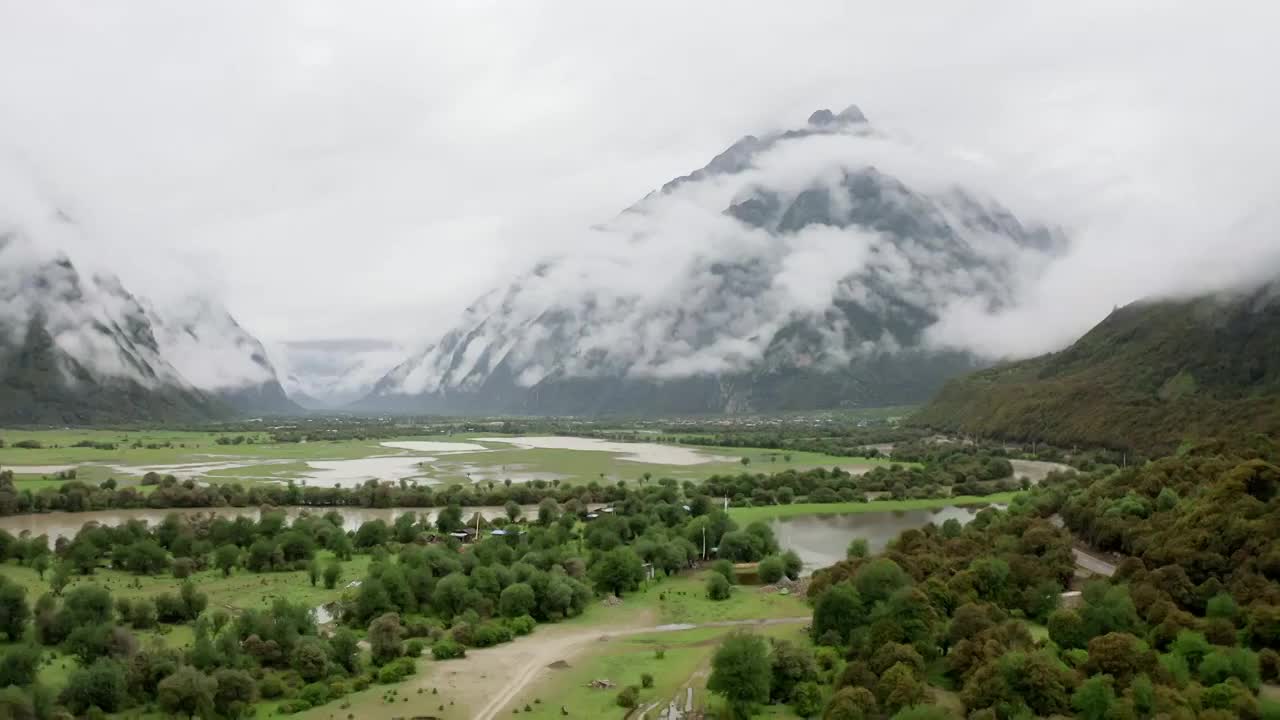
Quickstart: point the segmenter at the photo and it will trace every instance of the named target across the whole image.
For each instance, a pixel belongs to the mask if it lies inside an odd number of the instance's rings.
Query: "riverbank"
[[[1013,491],[981,496],[964,496],[903,500],[880,500],[867,502],[817,503],[798,503],[787,505],[775,505],[751,507],[730,507],[729,514],[734,521],[742,524],[798,516],[910,511],[915,510],[933,510],[954,506],[1006,505],[1023,492]]]

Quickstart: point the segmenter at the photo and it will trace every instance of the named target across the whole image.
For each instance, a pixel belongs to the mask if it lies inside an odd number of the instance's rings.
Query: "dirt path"
[[[537,634],[525,637],[496,649],[509,648],[508,652],[521,652],[521,660],[499,690],[489,695],[490,699],[473,717],[477,720],[493,720],[543,670],[554,662],[571,658],[592,642],[598,642],[635,635],[709,628],[745,626],[766,626],[809,622],[811,617],[798,617],[758,620],[727,621],[699,624],[673,624],[644,627],[616,628],[588,628],[552,637]],[[483,650],[468,654],[468,660],[475,656],[486,668],[491,661]]]

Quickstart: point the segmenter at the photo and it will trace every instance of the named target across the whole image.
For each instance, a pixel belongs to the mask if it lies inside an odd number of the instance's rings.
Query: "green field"
[[[216,442],[223,434],[214,432],[75,430],[51,431],[0,431],[6,447],[0,448],[0,467],[14,469],[19,489],[36,491],[60,486],[51,469],[75,465],[78,480],[95,483],[114,477],[120,485],[135,485],[144,469],[201,479],[207,482],[276,483],[291,479],[327,485],[335,473],[369,474],[390,481],[376,466],[363,465],[358,461],[376,458],[404,458],[405,477],[447,484],[542,480],[572,483],[633,481],[644,477],[701,480],[713,475],[746,472],[771,473],[788,469],[805,470],[817,467],[839,467],[853,471],[889,464],[885,459],[847,458],[807,452],[786,452],[766,449],[683,446],[706,457],[708,461],[692,465],[628,460],[625,453],[599,450],[520,448],[487,439],[503,436],[480,433],[462,435],[401,437],[388,440],[353,440],[229,445]],[[478,452],[419,452],[386,447],[380,443],[401,441],[473,442],[486,448]],[[338,461],[343,467],[335,471],[319,471],[308,462]],[[72,446],[82,442],[115,443],[115,450]],[[43,444],[39,449],[14,448],[14,444],[29,439]]]

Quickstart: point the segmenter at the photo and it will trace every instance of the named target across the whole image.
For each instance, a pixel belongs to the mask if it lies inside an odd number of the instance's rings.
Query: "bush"
[[[726,600],[730,597],[732,589],[731,584],[725,579],[723,575],[717,572],[709,575],[706,584],[707,594],[710,599],[716,601]]]
[[[284,694],[285,690],[284,684],[278,676],[274,674],[268,674],[260,681],[258,686],[260,695],[265,699],[274,699],[280,697]]]
[[[761,560],[758,566],[758,573],[761,581],[767,584],[773,584],[778,582],[784,577],[785,571],[785,567],[782,558],[776,555],[772,555]]]
[[[632,685],[626,687],[619,692],[616,699],[616,703],[621,707],[630,709],[636,707],[638,703],[639,693],[639,687]]]
[[[298,698],[313,707],[325,704],[329,698],[329,690],[328,686],[322,683],[317,682],[306,685],[299,694]]]
[[[310,709],[310,706],[305,700],[299,699],[283,701],[278,707],[278,713],[288,715],[295,714]]]
[[[711,566],[712,571],[722,576],[731,585],[736,584],[737,580],[733,565],[729,560],[722,559],[714,562]]]
[[[420,656],[424,649],[425,643],[420,639],[415,638],[406,643],[405,648],[405,656],[412,658],[416,658]]]
[[[487,621],[475,627],[472,633],[471,644],[477,647],[488,647],[510,641],[514,636],[512,629],[505,623],[494,621]]]
[[[398,682],[415,673],[415,664],[411,658],[402,657],[388,663],[381,668],[378,673],[378,682],[384,684],[389,684]]]
[[[650,673],[645,672],[641,676],[641,686],[646,689],[652,688],[654,684],[654,676]]]
[[[431,651],[435,660],[444,660],[465,657],[466,651],[464,646],[451,639],[446,638],[436,642],[432,647]]]
[[[522,636],[527,635],[535,629],[536,625],[536,621],[530,615],[523,615],[518,617],[509,619],[507,623],[512,632],[517,636]]]

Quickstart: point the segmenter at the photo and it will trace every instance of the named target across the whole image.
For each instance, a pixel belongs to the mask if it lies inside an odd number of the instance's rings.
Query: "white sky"
[[[0,167],[78,219],[87,240],[72,255],[109,266],[132,290],[159,296],[203,287],[221,297],[243,324],[267,341],[371,335],[415,342],[443,329],[474,297],[576,238],[668,180],[697,168],[742,135],[801,124],[813,109],[858,104],[883,131],[986,169],[990,191],[1018,211],[1065,225],[1077,238],[1076,250],[1010,313],[997,318],[957,316],[957,333],[989,333],[1000,350],[1022,350],[1015,338],[1034,333],[1031,350],[1065,341],[1114,305],[1144,294],[1210,286],[1277,266],[1280,159],[1278,4],[1263,2],[817,2],[511,2],[499,3],[128,0],[110,3],[0,0]]]

